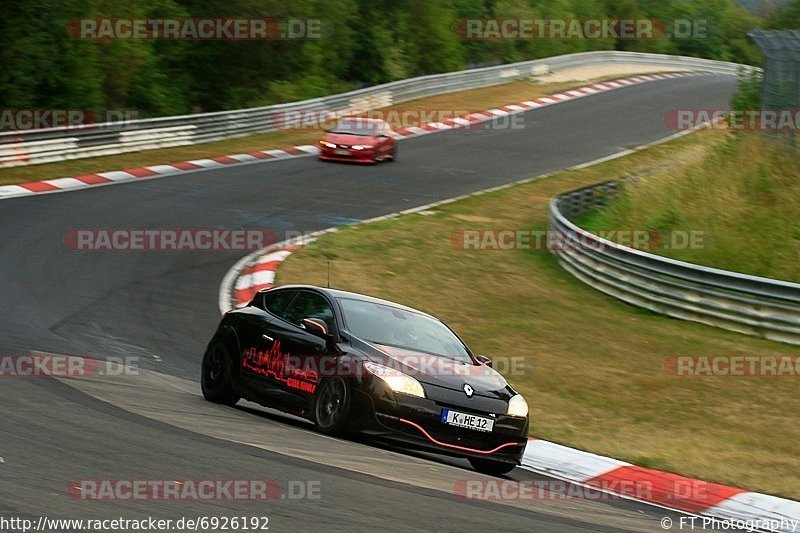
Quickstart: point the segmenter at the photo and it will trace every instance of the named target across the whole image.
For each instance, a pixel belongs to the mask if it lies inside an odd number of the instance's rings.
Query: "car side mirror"
[[[300,328],[311,334],[328,341],[331,337],[325,324],[322,320],[315,318],[305,318],[301,320]]]
[[[493,361],[488,357],[484,355],[478,355],[477,354],[476,359],[481,365],[486,366],[490,368],[492,368],[493,364]]]

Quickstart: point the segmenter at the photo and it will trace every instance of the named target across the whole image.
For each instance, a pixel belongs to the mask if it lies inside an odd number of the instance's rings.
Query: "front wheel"
[[[209,401],[231,406],[236,404],[240,398],[235,392],[233,385],[230,353],[224,342],[217,340],[210,345],[203,358],[201,369],[201,387],[204,398]]]
[[[314,401],[313,412],[315,426],[320,432],[331,435],[340,435],[345,434],[350,412],[352,390],[349,383],[341,378],[337,377],[324,380],[317,389]]]
[[[469,461],[475,470],[481,473],[489,475],[496,476],[507,474],[517,466],[515,464],[496,461],[486,459],[468,458]]]

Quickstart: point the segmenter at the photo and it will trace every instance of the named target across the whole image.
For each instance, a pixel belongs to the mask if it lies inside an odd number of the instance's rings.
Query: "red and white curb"
[[[622,461],[585,452],[542,440],[530,439],[524,454],[522,466],[532,471],[634,500],[670,509],[717,519],[717,526],[731,525],[730,529],[737,528],[785,532],[800,531],[800,502],[685,477],[670,473],[636,466]]]
[[[266,251],[258,251],[247,256],[234,267],[235,278],[232,278],[233,286],[232,292],[227,286],[225,293],[221,295],[220,305],[224,305],[230,308],[231,297],[235,307],[241,307],[247,305],[260,290],[273,287],[277,267],[282,262],[295,250],[302,244],[285,244],[271,247]],[[306,243],[311,242],[307,238]]]
[[[98,173],[81,175],[13,185],[0,186],[0,199],[38,194],[67,191],[144,179],[149,179],[190,172],[220,168],[231,165],[261,161],[266,161],[313,155],[319,152],[317,146],[307,145],[297,146],[253,152],[246,154],[239,154],[150,166]]]
[[[753,531],[800,532],[800,502],[749,491],[638,466],[622,461],[563,446],[549,441],[530,438],[524,453],[521,467],[535,472],[611,495],[714,520],[708,528],[740,529]],[[301,242],[286,241],[248,255],[231,268],[220,288],[220,309],[223,313],[233,308],[247,305],[259,290],[270,288],[274,285],[276,272],[280,264],[296,250],[321,235],[337,229],[331,228],[308,236]],[[428,209],[463,198],[459,197],[357,223],[359,225]],[[477,194],[508,187],[500,186]]]
[[[530,438],[522,460],[522,468],[606,493],[668,509],[715,519],[710,527],[781,532],[800,532],[800,502],[690,478],[671,473],[641,467],[622,461],[563,446],[549,441]],[[277,267],[297,249],[325,233],[337,231],[337,228],[330,228],[306,236],[302,241],[286,241],[252,253],[240,260],[229,270],[220,286],[219,307],[222,313],[247,304],[259,290],[270,288],[274,285]],[[441,205],[526,183],[548,176],[544,174],[530,178],[367,220],[356,222],[358,226],[431,209]],[[683,131],[647,145],[572,167],[583,168],[686,135],[691,131]]]
[[[715,527],[782,532],[800,532],[800,502],[757,493],[647,468],[538,439],[530,438],[522,460],[522,468],[612,495],[686,513],[715,519]],[[323,231],[305,239],[303,244],[287,241],[249,255],[232,268],[221,287],[220,296],[220,308],[222,312],[248,304],[258,291],[273,287],[277,268],[294,251],[332,229]],[[399,214],[379,218],[386,219]]]
[[[81,175],[19,184],[0,186],[0,200],[9,198],[75,190],[137,180],[152,179],[190,172],[223,168],[227,166],[318,155],[319,148],[313,145],[296,146],[202,159]],[[398,140],[454,129],[461,129],[509,115],[515,114],[633,85],[651,81],[710,74],[706,72],[687,72],[665,73],[642,75],[594,84],[556,94],[450,119],[421,126],[396,130]]]

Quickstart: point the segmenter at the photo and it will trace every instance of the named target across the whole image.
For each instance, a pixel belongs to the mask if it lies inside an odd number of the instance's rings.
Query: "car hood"
[[[332,143],[348,145],[374,145],[376,142],[374,137],[357,135],[329,133],[325,135],[324,140]]]
[[[379,351],[383,357],[372,357],[376,362],[398,369],[424,383],[461,391],[466,383],[477,394],[496,397],[498,392],[509,389],[508,384],[502,375],[488,366],[473,364],[463,364],[441,356],[378,344],[368,343]]]

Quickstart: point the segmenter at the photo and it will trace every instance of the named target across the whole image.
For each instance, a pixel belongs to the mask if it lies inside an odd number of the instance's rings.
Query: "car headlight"
[[[375,363],[368,362],[364,364],[367,371],[384,381],[392,391],[411,395],[424,398],[425,394],[422,385],[414,378],[395,369]]]
[[[527,416],[529,412],[529,408],[527,403],[521,395],[517,394],[509,400],[507,415],[521,417]]]
[[[336,146],[336,144],[328,142],[329,141],[327,141],[322,140],[318,143],[326,147],[331,148],[335,148]]]
[[[353,145],[352,148],[356,150],[360,150],[371,149],[374,147],[370,145]]]

